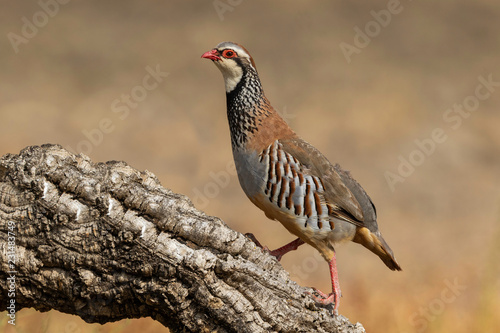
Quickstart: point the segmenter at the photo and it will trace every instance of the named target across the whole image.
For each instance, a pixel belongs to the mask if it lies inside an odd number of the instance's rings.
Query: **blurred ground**
[[[138,169],[148,169],[157,175],[165,186],[191,197],[198,207],[221,218],[235,230],[253,233],[272,249],[294,239],[277,223],[270,221],[246,199],[229,164],[232,160],[222,77],[214,65],[199,56],[223,40],[238,42],[247,47],[255,59],[268,98],[300,135],[321,150],[327,157],[351,171],[377,204],[381,229],[404,270],[401,274],[389,271],[377,257],[355,244],[345,245],[337,251],[343,297],[340,312],[372,332],[496,332],[500,330],[500,171],[500,85],[484,81],[500,82],[499,50],[500,3],[492,1],[389,1],[356,1],[335,1],[314,5],[292,0],[284,6],[274,2],[244,1],[218,13],[213,2],[117,1],[72,1],[51,10],[54,17],[44,16],[42,6],[37,1],[6,2],[0,13],[0,59],[0,154],[17,153],[26,146],[53,142],[88,154],[94,161],[123,160]],[[6,316],[0,319],[3,332],[157,332],[162,326],[150,319],[130,320],[104,325],[88,325],[76,317],[53,311],[44,314],[28,309],[19,311],[15,328],[8,324]],[[328,268],[312,248],[304,247],[284,258],[282,263],[297,283],[330,291]],[[146,75],[156,69],[169,74],[147,82],[150,90],[140,88]],[[35,31],[24,27],[26,20],[39,26]],[[438,129],[438,140],[431,141],[434,130]],[[129,102],[123,99],[126,94],[134,96]]]

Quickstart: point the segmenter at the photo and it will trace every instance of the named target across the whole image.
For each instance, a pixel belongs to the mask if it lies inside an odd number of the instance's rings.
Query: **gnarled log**
[[[85,155],[75,155],[56,145],[26,147],[17,155],[7,154],[0,159],[0,279],[0,304],[15,304],[15,312],[28,306],[44,312],[53,309],[79,316],[88,322],[104,323],[127,318],[151,317],[177,332],[365,332],[360,324],[352,324],[342,316],[332,316],[328,310],[319,306],[306,293],[312,289],[302,287],[290,280],[289,275],[274,258],[266,254],[245,236],[231,229],[221,220],[196,210],[188,198],[162,187],[156,177],[148,171],[140,172],[122,162],[93,163]]]

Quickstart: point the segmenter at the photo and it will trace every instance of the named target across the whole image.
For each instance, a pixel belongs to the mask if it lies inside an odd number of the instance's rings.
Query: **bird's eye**
[[[237,56],[236,52],[235,52],[231,50],[224,50],[222,54],[225,58],[232,58]]]

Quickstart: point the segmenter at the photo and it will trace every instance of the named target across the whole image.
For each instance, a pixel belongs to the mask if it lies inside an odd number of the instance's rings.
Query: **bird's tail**
[[[400,266],[396,260],[391,249],[384,239],[379,231],[374,233],[365,227],[358,227],[353,241],[358,243],[362,245],[374,253],[379,256],[389,269],[394,270],[400,271],[402,270]]]

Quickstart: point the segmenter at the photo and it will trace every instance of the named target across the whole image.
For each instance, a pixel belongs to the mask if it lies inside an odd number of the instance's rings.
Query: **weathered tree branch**
[[[0,304],[7,305],[14,301],[16,311],[30,306],[40,311],[56,310],[77,315],[89,322],[105,323],[126,318],[150,317],[177,332],[365,332],[360,324],[353,325],[343,316],[333,317],[327,309],[319,307],[305,292],[312,291],[291,281],[288,274],[274,258],[264,253],[242,234],[232,230],[218,218],[207,216],[194,208],[189,199],[162,187],[156,177],[148,171],[140,172],[122,162],[92,163],[87,156],[73,154],[56,145],[26,147],[19,155],[5,155],[0,160],[0,278]]]

